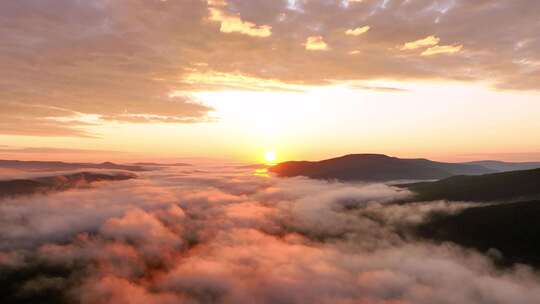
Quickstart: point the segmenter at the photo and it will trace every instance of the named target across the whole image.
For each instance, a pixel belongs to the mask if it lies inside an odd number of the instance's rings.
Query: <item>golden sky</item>
[[[278,160],[295,159],[316,159],[350,153],[382,153],[406,157],[426,157],[445,160],[492,158],[512,160],[540,160],[540,24],[538,17],[540,2],[535,0],[485,0],[471,1],[449,0],[207,0],[133,0],[107,1],[42,0],[38,1],[1,1],[0,6],[0,157],[28,159],[71,159],[98,160],[173,159],[187,157],[223,158],[241,161],[262,161],[266,152],[275,151]]]

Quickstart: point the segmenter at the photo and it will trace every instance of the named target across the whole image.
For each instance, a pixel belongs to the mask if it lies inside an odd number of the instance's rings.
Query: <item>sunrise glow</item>
[[[277,156],[276,158],[276,153],[273,151],[266,151],[264,157],[266,162],[270,164],[274,164],[276,162]]]

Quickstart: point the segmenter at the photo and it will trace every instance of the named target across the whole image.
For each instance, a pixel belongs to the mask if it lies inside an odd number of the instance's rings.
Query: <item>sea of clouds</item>
[[[297,178],[285,179],[253,173],[253,169],[229,165],[207,165],[188,167],[173,167],[142,173],[134,180],[98,183],[94,187],[49,194],[0,200],[0,275],[9,278],[11,299],[57,293],[65,302],[86,304],[247,303],[425,304],[443,303],[540,303],[540,276],[524,265],[503,269],[493,266],[489,256],[448,243],[436,244],[417,239],[411,231],[435,212],[455,212],[468,207],[467,203],[442,201],[405,204],[391,203],[411,196],[408,191],[384,184],[341,183]]]

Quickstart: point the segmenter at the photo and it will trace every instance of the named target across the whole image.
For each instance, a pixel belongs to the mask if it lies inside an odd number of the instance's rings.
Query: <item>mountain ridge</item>
[[[434,214],[425,222],[416,227],[416,235],[439,243],[446,242],[452,242],[468,248],[473,248],[481,252],[493,253],[496,263],[508,266],[517,263],[524,263],[540,268],[540,201],[520,202],[479,206],[465,209],[454,214]]]
[[[39,194],[64,191],[71,189],[83,187],[96,182],[107,181],[120,181],[132,179],[137,177],[135,174],[118,172],[112,173],[80,172],[68,174],[46,176],[42,177],[6,180],[0,180],[0,199],[10,197]]]
[[[479,161],[474,161],[464,163],[469,164],[478,165],[500,172],[512,171],[521,170],[526,170],[540,168],[540,162],[507,162],[495,160],[483,160]]]
[[[365,154],[350,154],[334,158],[317,161],[294,161],[284,162],[269,168],[269,171],[283,177],[304,176],[317,179],[334,179],[348,181],[384,181],[410,179],[425,180],[446,178],[454,175],[465,174],[478,174],[493,173],[494,171],[478,165],[455,163],[438,162],[420,158],[416,159],[403,159],[380,154],[367,153]]]
[[[473,176],[459,175],[432,182],[422,182],[398,185],[400,187],[406,188],[416,193],[415,199],[427,201],[432,200],[475,201],[488,201],[527,200],[540,199],[540,169],[536,169],[502,172]]]

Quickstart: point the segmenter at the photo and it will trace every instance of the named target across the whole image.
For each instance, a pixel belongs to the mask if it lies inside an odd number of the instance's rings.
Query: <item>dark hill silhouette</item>
[[[493,205],[470,208],[456,214],[448,215],[435,215],[429,220],[418,227],[417,232],[419,236],[441,242],[450,241],[466,247],[474,248],[484,253],[493,248],[501,252],[503,257],[499,262],[504,265],[509,265],[515,263],[526,263],[538,267],[540,266],[540,201],[523,202]]]
[[[46,193],[69,190],[70,189],[85,186],[95,182],[104,181],[115,181],[132,179],[136,177],[136,175],[129,173],[112,173],[108,174],[102,173],[82,172],[71,174],[50,176],[44,177],[23,179],[5,180],[0,181],[0,198],[11,197],[23,195],[29,195],[41,193]]]
[[[448,177],[459,174],[478,174],[491,173],[493,171],[477,165],[461,164],[437,162],[424,159],[402,159],[379,154],[352,154],[336,158],[314,162],[306,161],[293,161],[281,163],[268,169],[282,177],[303,176],[318,179],[335,179],[347,181],[382,181],[412,179],[420,180],[425,179],[439,179]]]
[[[515,171],[474,176],[455,176],[435,182],[425,182],[402,185],[399,187],[405,187],[412,191],[417,193],[415,200],[435,200],[439,199],[469,201],[513,201],[535,199],[540,198],[540,169]]]

